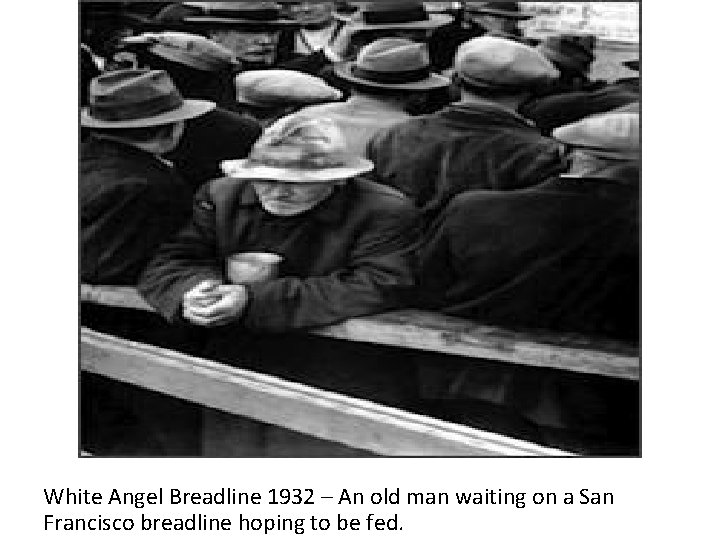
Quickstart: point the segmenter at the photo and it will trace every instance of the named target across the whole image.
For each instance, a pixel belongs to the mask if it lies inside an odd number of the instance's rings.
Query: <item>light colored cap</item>
[[[580,121],[557,128],[553,132],[553,137],[563,143],[589,150],[592,153],[602,157],[627,160],[638,159],[640,150],[640,115],[636,112],[609,112],[588,117]]]
[[[214,41],[198,35],[181,32],[168,32],[145,34],[140,37],[146,37],[150,45],[148,49],[151,53],[171,61],[179,63],[199,70],[213,72],[237,65],[237,61],[233,52]]]
[[[533,47],[511,40],[493,36],[482,36],[463,43],[456,53],[454,68],[458,76],[468,85],[480,88],[519,90],[541,86],[559,78],[559,72],[552,63]]]
[[[373,163],[369,160],[351,155],[348,150],[347,143],[341,131],[333,121],[325,118],[306,118],[295,114],[281,119],[267,129],[254,145],[248,158],[222,162],[222,169],[228,176],[245,179],[266,179],[292,183],[329,182],[347,179],[369,172],[373,169]]]
[[[291,70],[276,69],[247,71],[239,74],[235,78],[236,98],[238,102],[258,107],[272,107],[292,104],[293,105],[313,104],[340,100],[343,96],[341,91],[329,85],[319,78],[311,75]]]
[[[439,75],[432,73],[429,52],[426,44],[399,38],[381,38],[363,47],[358,54],[356,61],[342,64],[336,64],[335,71],[338,76],[351,82],[365,86],[394,89],[413,90],[428,90],[449,86],[449,80]]]

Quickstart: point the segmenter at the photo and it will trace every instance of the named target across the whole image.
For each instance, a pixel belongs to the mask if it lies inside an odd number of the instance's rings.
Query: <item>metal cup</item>
[[[268,252],[248,252],[244,253],[237,253],[226,258],[226,272],[229,282],[236,284],[247,284],[267,281],[276,278],[279,274],[279,267],[283,257],[277,254]]]

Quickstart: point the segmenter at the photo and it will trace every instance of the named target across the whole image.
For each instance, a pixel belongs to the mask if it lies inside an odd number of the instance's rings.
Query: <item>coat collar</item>
[[[481,123],[485,125],[510,126],[514,126],[525,128],[537,129],[533,121],[521,116],[518,112],[498,104],[485,100],[481,102],[465,103],[458,103],[452,104],[439,112],[438,114],[452,120],[468,122],[469,123]]]

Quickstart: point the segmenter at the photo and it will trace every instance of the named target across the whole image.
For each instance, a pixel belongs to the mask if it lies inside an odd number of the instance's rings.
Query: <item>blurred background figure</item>
[[[535,126],[517,112],[517,108],[538,89],[552,83],[559,75],[551,63],[532,47],[503,38],[484,36],[464,43],[457,54],[454,68],[461,95],[460,100],[431,115],[417,117],[395,125],[378,133],[368,144],[368,156],[375,164],[378,181],[394,187],[407,195],[424,210],[426,219],[431,220],[455,194],[472,189],[509,190],[533,186],[565,170],[559,145],[551,139],[542,136]]]
[[[232,51],[240,61],[242,69],[262,69],[270,67],[287,58],[294,46],[287,43],[294,42],[294,30],[298,27],[296,22],[283,16],[280,4],[273,2],[187,2],[180,5],[169,6],[160,12],[154,19],[157,25],[166,25],[172,28],[203,35],[208,37]]]
[[[518,3],[514,2],[484,2],[466,1],[451,4],[459,4],[453,13],[453,22],[434,32],[429,43],[432,62],[434,67],[440,71],[445,70],[451,67],[458,48],[461,44],[471,39],[489,34],[522,41],[522,32],[518,25],[519,21],[530,20],[533,16],[522,11]]]
[[[287,17],[297,22],[299,26],[295,34],[294,52],[303,55],[308,55],[321,50],[329,44],[339,28],[339,22],[332,16],[334,9],[334,1],[301,1],[297,0],[280,2],[284,6]]]
[[[449,80],[430,71],[429,57],[426,44],[399,38],[382,38],[360,49],[356,62],[335,64],[335,74],[351,86],[350,98],[344,102],[307,107],[297,114],[308,117],[332,119],[344,135],[351,153],[365,157],[368,141],[380,130],[411,118],[406,110],[414,95],[425,94],[431,90],[448,87]]]
[[[569,35],[549,36],[538,46],[538,50],[560,71],[560,79],[544,92],[534,96],[520,107],[521,114],[534,121],[543,134],[548,134],[559,126],[576,121],[589,115],[611,111],[619,107],[638,101],[639,95],[633,90],[622,85],[609,84],[605,81],[591,81],[588,74],[595,59],[596,37],[589,35]]]
[[[398,0],[391,0],[384,2],[370,2],[359,4],[359,9],[351,13],[335,11],[332,16],[340,25],[339,31],[328,46],[302,59],[287,63],[284,67],[323,76],[331,71],[327,69],[331,64],[354,59],[361,48],[378,39],[391,37],[407,39],[420,42],[427,42],[432,31],[451,21],[452,17],[448,15],[428,13],[422,2]]]
[[[300,72],[280,69],[256,70],[238,74],[235,79],[236,99],[243,113],[255,119],[265,128],[280,118],[309,105],[337,101],[343,97],[342,91],[330,86],[320,78]]]
[[[554,136],[567,147],[570,171],[532,188],[508,192],[469,191],[454,198],[436,223],[420,253],[419,295],[425,297],[424,307],[488,324],[517,329],[547,329],[638,343],[640,328],[639,166],[640,162],[639,119],[638,113],[610,113],[587,118],[555,130]],[[439,402],[444,416],[475,426],[524,431],[527,437],[548,445],[594,453],[625,453],[638,446],[638,414],[637,387],[596,377],[514,366],[475,365],[458,368],[443,366],[442,373],[448,382]],[[421,376],[437,379],[437,374],[429,371]]]

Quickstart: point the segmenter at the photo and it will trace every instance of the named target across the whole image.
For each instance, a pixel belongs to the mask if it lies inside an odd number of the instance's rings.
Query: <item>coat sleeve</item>
[[[160,247],[141,276],[138,287],[144,298],[170,322],[177,322],[180,318],[183,295],[192,288],[204,280],[212,279],[223,280],[223,262],[217,257],[216,238],[215,211],[214,203],[208,195],[206,187],[202,187],[195,198],[192,221],[171,240]]]
[[[315,276],[306,278],[288,277],[250,286],[250,302],[244,317],[244,325],[251,329],[275,332],[332,324],[352,317],[371,314],[395,308],[403,303],[403,295],[408,293],[414,284],[414,257],[419,235],[419,222],[416,210],[405,200],[401,209],[381,216],[375,216],[365,224],[366,228],[358,237],[350,255],[347,266],[324,276]]]
[[[155,184],[147,178],[127,178],[123,184],[101,192],[94,201],[85,201],[83,213],[91,223],[82,226],[82,280],[91,283],[116,284],[135,284],[141,271],[159,245],[176,232],[189,217],[189,194],[187,200],[182,197],[168,197],[167,190],[157,188]]]

